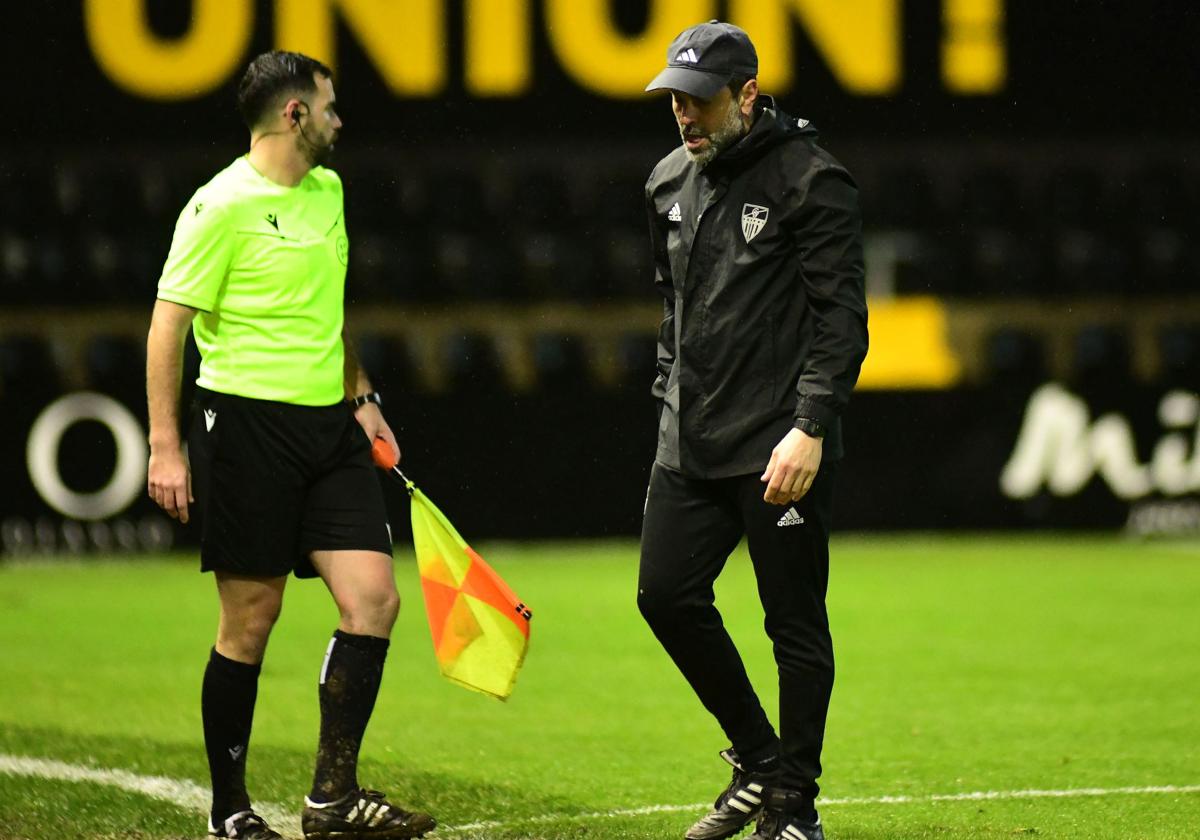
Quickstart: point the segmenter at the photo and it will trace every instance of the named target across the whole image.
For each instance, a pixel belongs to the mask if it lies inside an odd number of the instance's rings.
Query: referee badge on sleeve
[[[747,203],[743,205],[741,220],[742,232],[747,243],[754,239],[761,231],[765,225],[769,214],[769,209],[764,206]]]

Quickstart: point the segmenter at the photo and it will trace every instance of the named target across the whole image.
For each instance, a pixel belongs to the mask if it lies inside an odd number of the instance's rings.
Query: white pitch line
[[[71,782],[88,782],[114,787],[158,799],[206,815],[209,809],[210,793],[208,788],[191,781],[158,776],[143,776],[125,770],[90,767],[53,760],[0,754],[0,774],[34,777]],[[1200,794],[1200,785],[1162,785],[1050,790],[1033,789],[1002,791],[980,791],[918,796],[900,795],[869,797],[823,798],[819,802],[821,807],[857,805],[898,804],[1052,798],[1102,797],[1116,795]],[[709,806],[708,802],[685,805],[657,805],[570,814],[549,814],[503,821],[480,821],[463,825],[442,827],[438,831],[448,833],[465,833],[509,827],[566,821],[589,820],[706,810]],[[265,803],[254,807],[278,829],[295,836],[300,835],[300,825],[294,809],[275,803]]]
[[[185,809],[208,815],[210,809],[211,793],[209,788],[188,780],[173,779],[167,777],[139,775],[125,770],[90,767],[46,759],[0,754],[0,774],[34,777],[58,781],[94,783],[114,787],[170,803]],[[275,803],[255,804],[255,809],[277,829],[296,836],[301,832],[300,821],[294,810]]]
[[[868,797],[823,798],[818,801],[820,807],[854,805],[897,804],[1051,798],[1098,797],[1113,795],[1182,794],[1200,793],[1200,785],[1178,786],[1177,785],[1104,788],[1081,788],[1057,790],[1041,790],[1035,789],[1004,791],[982,791],[921,796],[899,795]],[[507,821],[483,821],[457,826],[448,826],[440,829],[450,833],[460,833],[531,824],[541,824],[563,820],[585,820],[677,812],[704,811],[710,807],[709,802],[689,805],[655,805],[586,813],[542,815]]]
[[[1035,789],[1004,791],[981,791],[950,794],[937,794],[922,796],[888,796],[857,798],[832,798],[819,800],[819,804],[828,805],[903,804],[929,802],[978,801],[995,800],[1057,798],[1098,797],[1113,795],[1181,794],[1200,793],[1200,785],[1178,786],[1174,785],[1154,786],[1103,788],[1080,788],[1057,790],[1041,790]]]

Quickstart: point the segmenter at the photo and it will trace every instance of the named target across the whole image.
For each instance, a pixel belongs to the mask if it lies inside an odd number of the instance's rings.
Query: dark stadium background
[[[847,455],[836,506],[841,529],[1087,528],[1140,533],[1200,531],[1200,292],[1198,114],[1200,15],[1185,3],[869,2],[838,4],[841,31],[853,35],[854,15],[895,9],[898,79],[888,90],[850,91],[795,10],[816,4],[771,0],[789,11],[794,83],[777,94],[784,110],[810,118],[861,184],[868,249],[875,375],[856,395],[846,417]],[[350,237],[349,321],[404,447],[406,468],[471,538],[636,535],[655,438],[650,385],[658,302],[651,287],[641,188],[650,167],[678,141],[662,98],[605,96],[567,70],[547,29],[549,0],[511,3],[528,14],[530,75],[517,94],[492,99],[467,92],[464,11],[487,3],[444,3],[445,35],[434,47],[446,74],[431,93],[401,97],[390,91],[358,33],[335,12],[338,92],[346,125],[335,163],[346,183]],[[144,495],[107,492],[99,517],[45,497],[27,467],[31,426],[56,399],[85,390],[110,395],[144,426],[143,345],[156,281],[176,216],[191,191],[246,147],[232,103],[237,77],[251,55],[277,45],[277,3],[258,3],[250,39],[222,81],[208,92],[160,100],[131,93],[100,69],[82,9],[110,15],[125,0],[91,0],[82,4],[9,3],[4,9],[5,101],[0,179],[0,553],[158,548],[190,537],[170,527]],[[102,423],[85,418],[66,427],[50,460],[76,503],[107,486],[123,453]],[[948,79],[943,48],[955,40],[978,41],[1003,56],[1003,74],[983,91],[959,92]],[[668,6],[682,10],[684,23],[731,14],[736,3],[612,1],[612,27],[631,39]],[[1022,482],[1002,483],[1033,400],[1045,438]],[[137,2],[162,40],[186,36],[197,3]],[[418,47],[403,27],[377,42],[400,58]],[[402,493],[393,494],[396,522],[407,519]]]

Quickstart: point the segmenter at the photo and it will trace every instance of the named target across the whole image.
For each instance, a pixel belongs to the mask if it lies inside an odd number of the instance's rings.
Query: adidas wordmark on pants
[[[777,527],[783,527],[801,525],[805,522],[804,518],[798,514],[794,507],[790,507],[777,522]]]

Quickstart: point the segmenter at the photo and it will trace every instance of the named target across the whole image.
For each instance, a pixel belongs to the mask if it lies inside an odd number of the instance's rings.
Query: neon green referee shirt
[[[295,188],[279,185],[261,175],[242,156],[197,191],[179,217],[158,288],[158,298],[200,310],[192,327],[202,359],[197,384],[215,392],[303,405],[331,405],[343,399],[343,344],[344,286],[348,255],[341,180],[334,171],[315,166]]]

